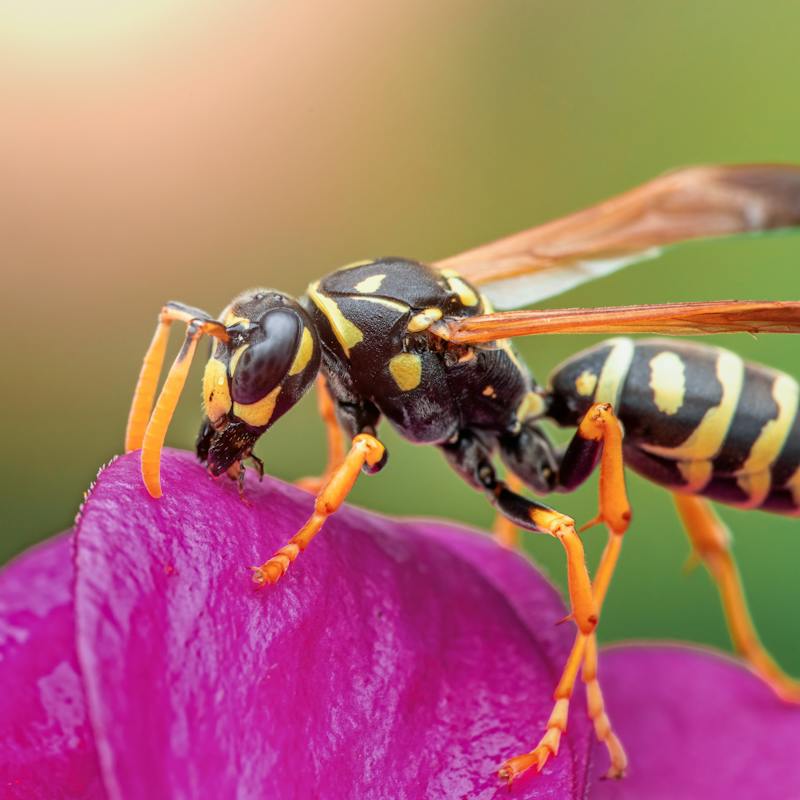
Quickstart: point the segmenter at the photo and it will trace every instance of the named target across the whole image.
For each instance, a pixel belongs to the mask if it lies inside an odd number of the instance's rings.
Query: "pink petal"
[[[71,594],[73,575],[71,536],[61,535],[19,557],[0,572],[0,795],[4,800],[71,799],[90,800],[105,798],[91,730],[87,720],[85,702],[74,645],[74,618]]]
[[[612,719],[631,757],[630,775],[622,782],[605,781],[592,789],[591,800],[751,800],[788,800],[800,797],[800,708],[780,702],[758,678],[733,661],[705,650],[664,646],[620,646],[602,652],[602,680]],[[604,755],[595,760],[595,764],[605,763]]]
[[[574,633],[570,626],[554,626],[565,610],[555,591],[518,556],[499,550],[483,536],[428,522],[398,522],[349,508],[341,509],[278,585],[259,591],[251,585],[248,566],[262,561],[301,525],[312,506],[312,497],[274,480],[248,483],[246,504],[228,481],[211,482],[187,453],[166,452],[163,465],[165,497],[152,501],[141,486],[137,454],[119,459],[101,474],[78,525],[76,606],[79,651],[109,796],[127,798],[359,798],[509,798],[495,772],[505,758],[530,749],[550,712],[553,687]],[[512,791],[513,798],[584,798],[590,737],[584,714],[576,713],[560,754],[540,776],[521,780]]]

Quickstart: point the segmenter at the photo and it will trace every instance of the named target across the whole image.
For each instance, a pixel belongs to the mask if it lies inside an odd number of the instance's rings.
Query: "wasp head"
[[[320,344],[312,321],[303,308],[291,297],[269,290],[250,290],[236,298],[221,316],[229,336],[229,342],[216,342],[204,373],[203,396],[205,416],[196,445],[198,455],[215,477],[227,471],[234,475],[238,473],[240,461],[249,457],[258,438],[302,397],[316,377],[320,363]]]

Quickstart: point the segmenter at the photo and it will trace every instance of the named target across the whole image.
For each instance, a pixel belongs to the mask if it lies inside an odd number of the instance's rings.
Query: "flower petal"
[[[591,800],[733,800],[737,798],[757,798],[761,800],[786,800],[800,796],[800,709],[781,702],[756,676],[728,658],[695,648],[653,645],[616,647],[603,651],[601,661],[602,679],[611,717],[631,759],[630,773],[624,781],[605,781],[593,788]],[[599,757],[594,764],[604,763]]]
[[[0,792],[3,798],[33,800],[58,797],[90,800],[105,798],[92,732],[87,719],[85,702],[74,645],[74,618],[71,591],[73,576],[71,536],[61,535],[27,552],[0,571],[0,736]]]
[[[164,452],[164,499],[152,501],[140,483],[138,454],[120,458],[101,474],[78,524],[76,607],[79,652],[109,795],[124,798],[260,797],[279,798],[507,798],[495,772],[505,758],[531,748],[549,715],[553,688],[573,634],[571,627],[553,625],[565,612],[556,592],[523,560],[476,534],[428,522],[398,522],[349,508],[341,509],[278,585],[257,591],[250,582],[248,565],[259,563],[300,526],[313,505],[310,496],[274,480],[248,483],[246,503],[240,500],[232,483],[210,481],[188,454]],[[584,798],[591,733],[582,713],[575,715],[560,754],[539,777],[519,780],[514,798]]]

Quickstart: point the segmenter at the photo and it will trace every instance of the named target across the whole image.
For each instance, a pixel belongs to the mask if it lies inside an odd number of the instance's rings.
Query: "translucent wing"
[[[759,333],[800,333],[800,301],[713,301],[597,308],[593,309],[578,308],[512,311],[441,321],[432,326],[431,331],[450,342],[462,344],[487,342],[502,338],[540,334],[573,333],[648,333],[675,335],[693,335],[740,332]]]
[[[800,226],[800,166],[773,164],[700,166],[674,171],[587,209],[437,262],[434,266],[455,271],[480,287],[497,308],[519,308],[615,271],[632,263],[657,256],[662,247],[698,238],[718,237]]]

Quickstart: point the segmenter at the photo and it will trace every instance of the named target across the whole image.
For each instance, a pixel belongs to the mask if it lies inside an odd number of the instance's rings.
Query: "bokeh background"
[[[84,491],[102,463],[119,451],[133,384],[161,302],[173,298],[216,311],[244,287],[262,284],[300,294],[308,282],[346,262],[386,254],[435,259],[584,206],[679,164],[716,161],[800,160],[797,47],[800,6],[786,2],[553,3],[528,0],[373,3],[163,0],[144,3],[77,0],[68,4],[11,0],[0,7],[0,233],[4,316],[1,561],[71,523]],[[642,637],[686,639],[729,647],[716,595],[704,571],[683,572],[688,549],[666,493],[630,476],[635,517],[599,632],[605,641]],[[774,238],[691,245],[556,299],[550,305],[590,305],[729,298],[798,298],[800,239]],[[736,536],[736,551],[762,635],[785,665],[798,671],[800,531],[796,520],[722,509]],[[493,518],[489,507],[450,472],[436,450],[412,447],[387,430],[391,468],[359,484],[353,501],[385,513],[448,516],[486,529]],[[310,396],[258,446],[270,472],[288,480],[319,470],[324,460],[323,433]],[[724,340],[739,352],[798,375],[797,339],[738,335]],[[551,337],[520,342],[521,350],[540,380],[564,357],[597,338]],[[200,363],[170,431],[169,444],[190,448],[198,425]],[[546,537],[529,537],[526,548],[560,584],[564,575],[561,548]],[[595,481],[574,495],[557,498],[559,507],[582,521],[595,512]],[[604,535],[600,528],[586,537],[593,559],[598,556]]]

